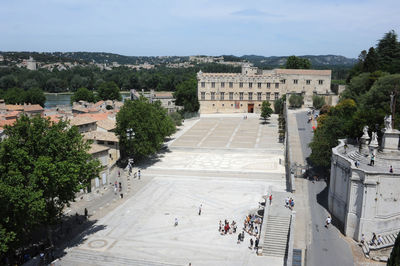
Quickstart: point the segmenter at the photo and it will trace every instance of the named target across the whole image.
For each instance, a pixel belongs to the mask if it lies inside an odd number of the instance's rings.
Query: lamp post
[[[134,160],[131,154],[132,154],[131,149],[129,149],[128,152],[129,158],[128,162],[129,170],[129,174],[131,173],[133,164],[134,162]],[[134,133],[132,128],[130,128],[126,130],[127,136],[127,137],[129,140],[129,144],[131,144],[130,142],[135,135],[135,133]],[[127,145],[130,146],[132,145]]]

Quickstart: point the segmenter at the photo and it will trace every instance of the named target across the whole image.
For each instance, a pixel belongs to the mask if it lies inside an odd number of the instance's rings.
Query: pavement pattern
[[[150,164],[142,167],[142,178],[151,180],[115,209],[96,222],[82,237],[75,247],[66,250],[66,256],[59,261],[57,265],[189,265],[267,265],[282,265],[282,261],[269,257],[257,256],[254,250],[249,250],[249,236],[242,244],[237,244],[237,234],[219,235],[218,224],[220,220],[234,220],[241,226],[246,215],[250,212],[258,208],[258,203],[268,191],[284,191],[286,185],[283,161],[283,145],[278,142],[278,133],[277,116],[273,116],[267,124],[256,115],[249,115],[247,120],[240,116],[221,116],[215,115],[185,122],[185,127],[168,143],[169,149]],[[202,204],[202,214],[198,214],[199,205]],[[174,226],[175,217],[178,219],[178,226]]]

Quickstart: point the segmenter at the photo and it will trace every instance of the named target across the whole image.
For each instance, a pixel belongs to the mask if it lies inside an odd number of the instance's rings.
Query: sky
[[[62,52],[73,51],[108,52],[133,56],[152,56],[225,55],[230,54],[238,56],[251,54],[267,56],[310,55],[321,55],[332,54],[356,58],[361,51],[377,44],[386,32],[393,30],[400,34],[400,0],[394,0],[246,0],[75,0],[0,0],[0,51],[13,51]]]

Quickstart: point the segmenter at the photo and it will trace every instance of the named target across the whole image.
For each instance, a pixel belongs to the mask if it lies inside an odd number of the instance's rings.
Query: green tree
[[[86,88],[83,87],[78,89],[77,90],[71,97],[71,101],[72,103],[75,102],[81,101],[81,100],[89,102],[95,102],[96,100],[94,93]]]
[[[178,112],[173,112],[169,114],[169,115],[174,122],[176,126],[181,126],[182,124],[182,115]]]
[[[269,101],[264,101],[262,102],[261,111],[261,117],[265,120],[270,117],[273,112],[272,108],[271,107],[271,103],[270,105]]]
[[[10,74],[11,75],[6,75],[1,77],[0,80],[0,88],[6,90],[14,87],[17,86],[18,81],[17,80],[15,76]]]
[[[177,85],[176,93],[175,91],[173,94],[174,98],[176,99],[175,104],[179,106],[183,106],[184,108],[184,112],[197,112],[199,108],[199,104],[197,96],[197,81],[195,78],[191,78],[193,79],[187,80]]]
[[[280,98],[274,102],[274,112],[277,114],[283,114],[284,107],[284,103],[286,100],[286,95],[284,95],[284,96]]]
[[[370,48],[367,54],[363,63],[363,69],[362,67],[363,72],[369,72],[371,73],[377,71],[379,66],[378,67],[379,61],[379,57],[374,48],[375,47],[370,47]]]
[[[286,69],[310,69],[311,67],[311,62],[306,58],[297,57],[293,55],[294,56],[289,56],[287,59],[285,66]]]
[[[155,153],[160,149],[165,137],[171,135],[175,129],[175,125],[171,118],[167,115],[167,111],[162,107],[159,101],[150,104],[147,99],[143,97],[134,101],[127,100],[117,115],[116,120],[117,121],[116,132],[120,139],[121,155],[123,157],[133,156],[137,159],[141,159]],[[128,138],[127,130],[131,129],[135,134],[133,138]]]
[[[317,109],[319,109],[323,106],[325,105],[325,100],[323,96],[313,95],[312,99],[313,101],[313,107]]]
[[[379,42],[376,50],[378,54],[379,58],[379,70],[386,71],[390,73],[400,73],[400,45],[397,39],[397,34],[392,30],[385,34],[383,38]]]
[[[99,89],[98,90],[98,96],[103,100],[116,100],[121,101],[122,99],[122,95],[121,97],[120,91],[116,83],[112,81],[108,82],[106,82],[100,85]]]
[[[37,116],[30,118],[22,114],[17,120],[13,126],[5,126],[5,133],[6,137],[0,144],[0,203],[2,207],[0,211],[0,234],[6,236],[5,241],[1,236],[0,241],[3,253],[9,248],[13,249],[25,243],[27,236],[39,225],[46,226],[48,230],[48,236],[51,242],[50,226],[58,222],[66,204],[75,199],[75,193],[89,184],[90,180],[99,175],[100,165],[99,160],[93,160],[92,156],[88,154],[89,144],[83,140],[76,126],[70,127],[64,120],[54,124],[50,120]]]
[[[42,105],[40,106],[44,107],[46,100],[46,98],[43,91],[41,89],[37,88],[31,88],[25,92],[25,101],[26,103],[37,104]]]
[[[11,88],[7,90],[4,95],[4,99],[7,104],[23,104],[26,100],[26,95],[24,90],[20,88]]]
[[[293,94],[289,97],[289,101],[290,107],[295,108],[300,108],[302,106],[303,102],[303,96],[297,94]]]
[[[400,232],[397,237],[393,248],[391,252],[390,257],[387,263],[387,266],[396,266],[400,265]]]

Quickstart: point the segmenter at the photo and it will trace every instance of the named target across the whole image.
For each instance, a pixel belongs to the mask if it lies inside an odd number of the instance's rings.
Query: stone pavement
[[[140,261],[149,265],[177,264],[186,265],[190,262],[195,265],[282,265],[282,260],[255,255],[255,251],[248,248],[249,238],[245,236],[245,242],[237,244],[237,234],[220,235],[218,231],[218,222],[225,219],[237,221],[239,227],[248,213],[257,209],[262,197],[268,191],[285,191],[286,184],[283,163],[283,145],[278,143],[277,117],[273,116],[269,124],[265,124],[255,116],[249,116],[246,121],[241,117],[214,116],[201,118],[197,121],[185,121],[185,127],[169,144],[169,150],[161,154],[150,164],[142,168],[143,176],[151,180],[114,210],[101,219],[89,230],[77,240],[76,247],[66,250],[67,254],[57,265],[116,265],[119,258],[124,258],[120,264]],[[197,215],[199,204],[203,205],[201,216]],[[177,227],[173,226],[175,217],[180,221]]]

